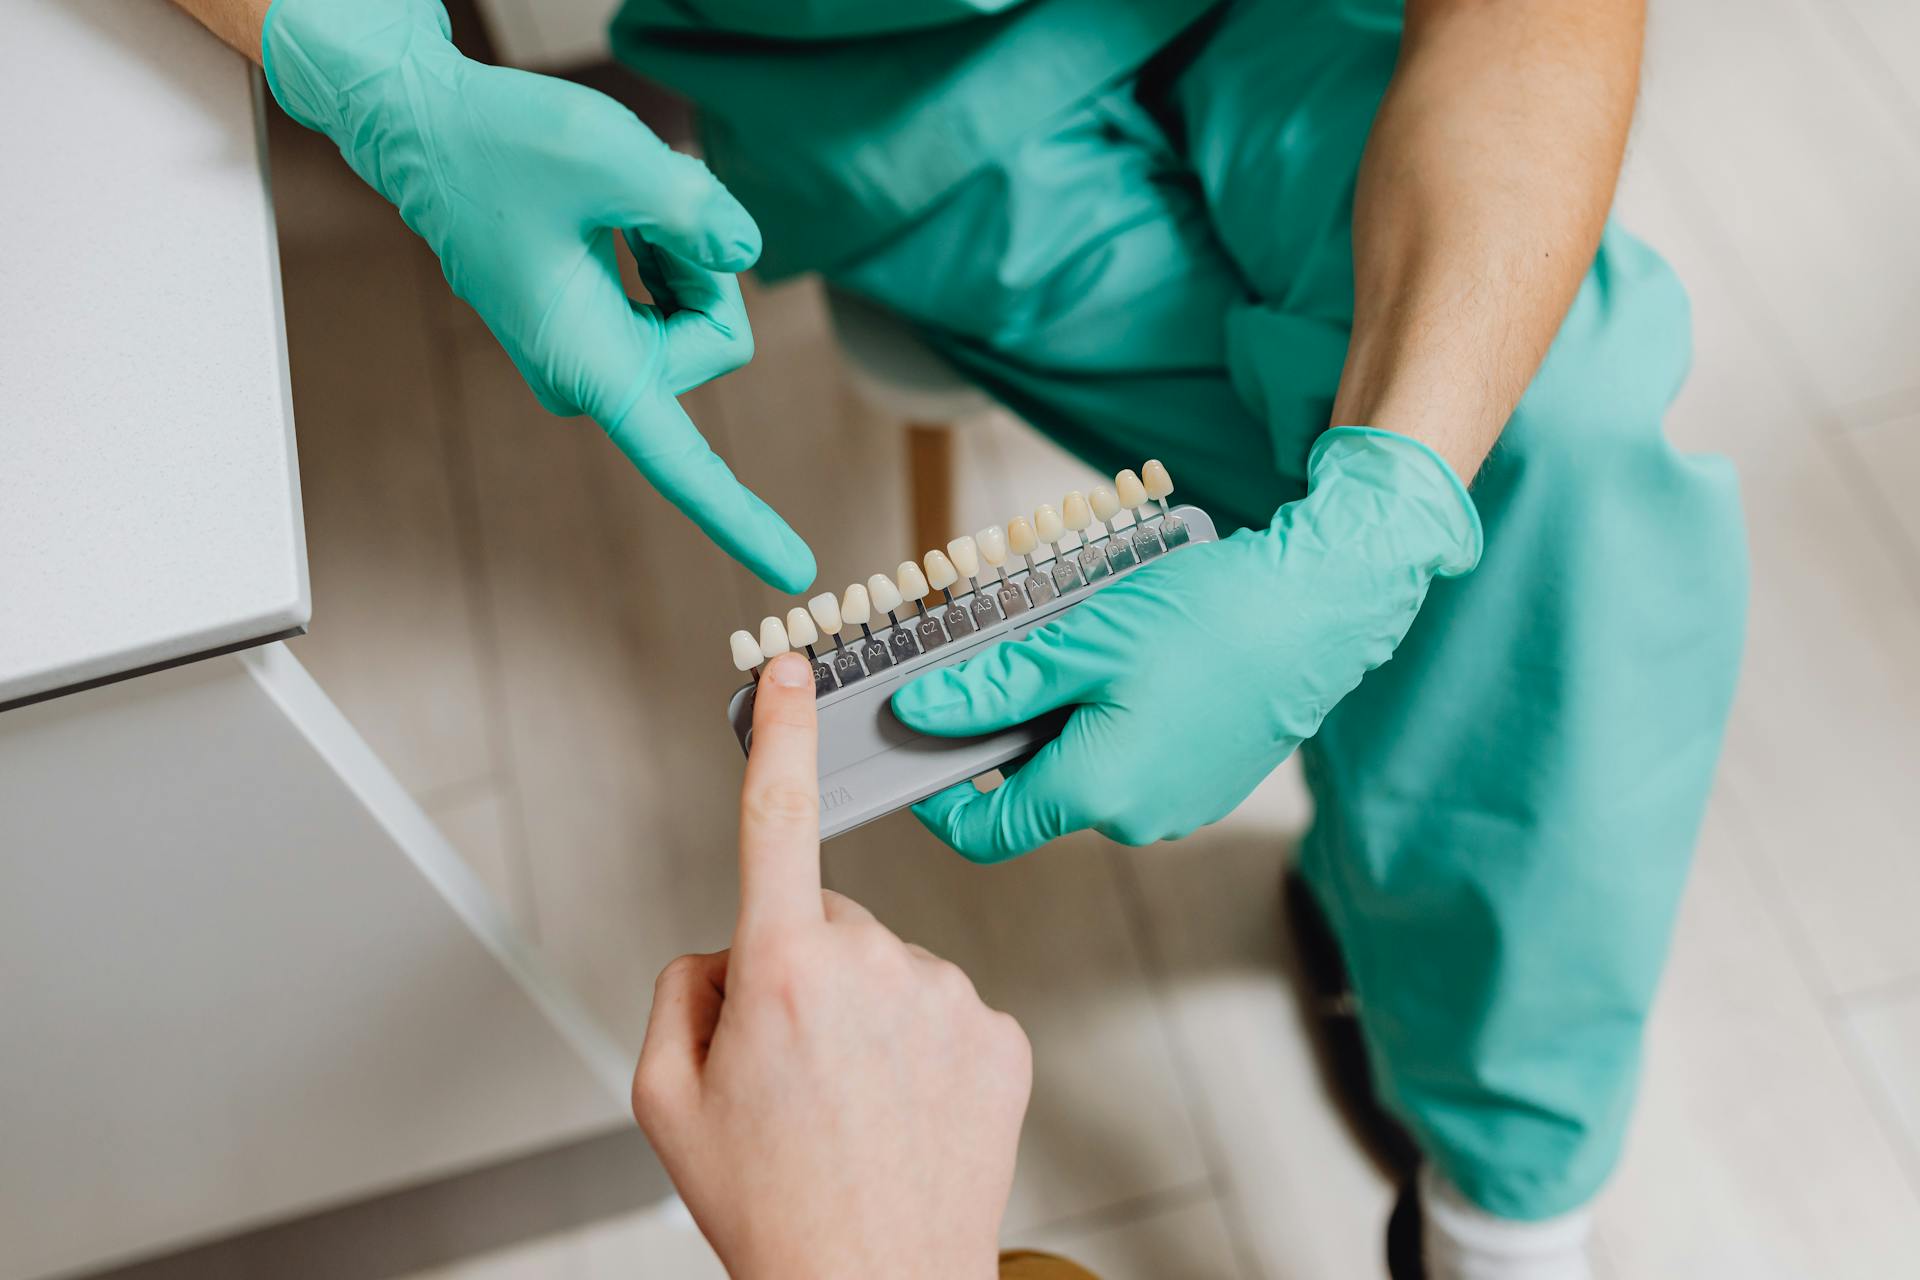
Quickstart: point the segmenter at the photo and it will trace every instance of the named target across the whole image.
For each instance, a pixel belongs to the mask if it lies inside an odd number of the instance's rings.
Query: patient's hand
[[[676,959],[662,974],[633,1086],[634,1111],[704,1233],[734,1277],[991,1277],[1031,1080],[1030,1046],[1014,1019],[986,1007],[959,968],[897,938],[860,905],[821,888],[817,813],[816,720],[811,674],[805,660],[792,653],[772,661],[760,683],[741,809],[741,907],[730,951]]]

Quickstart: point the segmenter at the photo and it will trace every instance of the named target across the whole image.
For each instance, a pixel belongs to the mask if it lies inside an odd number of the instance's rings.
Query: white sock
[[[1496,1217],[1470,1203],[1430,1166],[1423,1166],[1418,1175],[1423,1217],[1423,1250],[1430,1280],[1591,1280],[1592,1272],[1587,1248],[1591,1230],[1591,1211],[1584,1207],[1547,1220],[1525,1221]]]

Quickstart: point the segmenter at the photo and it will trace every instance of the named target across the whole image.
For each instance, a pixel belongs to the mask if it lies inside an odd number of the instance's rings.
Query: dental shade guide
[[[936,738],[909,731],[890,711],[892,693],[930,670],[964,661],[1003,639],[1018,639],[1140,568],[1141,564],[1187,542],[1217,540],[1215,525],[1199,508],[1167,505],[1172,485],[1163,465],[1153,460],[1084,495],[1075,492],[1024,517],[956,539],[896,569],[848,586],[840,597],[825,592],[785,615],[765,618],[758,635],[734,631],[728,641],[735,667],[757,678],[764,663],[790,649],[804,649],[813,661],[819,721],[822,837],[837,835],[1029,755],[1057,735],[1071,711],[1064,709],[1000,732],[969,738]],[[737,689],[729,704],[729,718],[743,748],[750,750],[754,684]],[[1132,510],[1133,523],[1123,528],[1115,522],[1122,506]],[[833,642],[824,657],[813,649],[824,638]],[[931,611],[924,601],[937,590],[940,602]],[[1063,546],[1069,532],[1077,535],[1077,546]]]
[[[1120,471],[1115,478],[1115,488],[1118,501],[1132,513],[1134,522],[1131,528],[1131,545],[1138,559],[1143,562],[1162,553],[1164,546],[1147,524],[1147,517],[1142,513],[1149,499],[1143,481],[1132,469]]]
[[[1155,502],[1161,514],[1157,531],[1162,544],[1169,550],[1187,541],[1187,533],[1182,521],[1172,513],[1166,501],[1173,488],[1169,473],[1160,460],[1149,460],[1142,467],[1143,487],[1147,497]]]
[[[808,610],[821,632],[833,640],[834,650],[828,661],[838,686],[844,687],[865,678],[866,672],[855,653],[845,648],[840,634],[845,627],[839,601],[830,591],[813,597],[808,603]]]
[[[796,606],[788,612],[785,627],[791,644],[804,649],[812,665],[816,697],[839,687],[829,663],[818,657],[813,646],[819,638],[814,619],[806,608]]]
[[[921,650],[910,628],[902,624],[896,612],[903,604],[902,594],[895,580],[884,574],[873,574],[868,581],[868,593],[873,608],[887,615],[889,626],[886,642],[889,655],[895,664],[916,657]]]
[[[1083,579],[1090,584],[1109,575],[1111,567],[1105,554],[1093,546],[1088,531],[1093,519],[1088,500],[1080,491],[1074,490],[1064,496],[1061,507],[1062,522],[1065,528],[1077,536],[1080,544],[1074,555],[1074,560]]]
[[[1002,614],[995,606],[992,596],[981,589],[979,549],[975,537],[963,535],[947,543],[947,555],[961,577],[968,581],[971,600],[969,610],[975,630],[983,629],[1001,620]]]
[[[929,652],[948,644],[948,638],[940,624],[926,608],[925,598],[931,594],[931,589],[918,564],[910,560],[901,562],[896,571],[897,586],[902,598],[913,602],[920,614],[913,624],[913,633],[921,652]]]

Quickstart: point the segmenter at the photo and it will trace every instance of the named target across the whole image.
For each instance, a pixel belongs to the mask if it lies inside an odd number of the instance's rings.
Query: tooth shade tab
[[[1060,515],[1051,504],[1043,504],[1034,514],[1034,530],[1039,540],[1050,544],[1060,541],[1064,536],[1065,530]]]
[[[818,624],[820,632],[830,636],[837,636],[843,625],[839,602],[832,592],[823,592],[810,599],[807,607],[814,622]]]
[[[963,535],[950,541],[947,545],[947,553],[954,567],[960,576],[969,579],[978,578],[980,570],[978,548],[973,536]]]
[[[1118,513],[1120,507],[1118,499],[1113,490],[1107,486],[1102,485],[1095,488],[1090,495],[1089,501],[1093,517],[1103,524],[1110,523]]]
[[[980,530],[973,537],[980,557],[988,566],[996,569],[1006,562],[1008,547],[1004,531],[998,527],[991,526]]]
[[[861,584],[855,583],[846,588],[840,607],[840,613],[846,624],[856,627],[866,627],[872,620],[872,607],[867,587]]]
[[[1076,532],[1086,529],[1092,521],[1092,515],[1086,496],[1077,490],[1069,492],[1063,499],[1061,510],[1062,521],[1065,528]]]
[[[1173,485],[1166,467],[1158,460],[1148,460],[1142,468],[1142,477],[1145,497],[1161,502],[1173,492]]]
[[[759,643],[762,659],[769,661],[793,648],[786,630],[780,618],[776,616],[769,616],[763,620],[759,633]]]
[[[1013,555],[1029,556],[1037,549],[1038,543],[1034,527],[1025,516],[1018,516],[1009,521],[1006,527],[1007,545]]]
[[[811,646],[817,642],[819,637],[813,619],[806,608],[796,606],[788,611],[786,622],[786,632],[791,643],[797,647]]]
[[[1148,500],[1145,488],[1139,476],[1130,468],[1119,473],[1115,478],[1115,488],[1117,497],[1121,505],[1129,509],[1134,509],[1145,505]]]
[[[750,672],[764,660],[759,644],[751,632],[744,630],[736,630],[729,638],[732,659],[737,669],[742,672]]]
[[[920,600],[929,594],[931,589],[919,565],[911,561],[904,561],[897,567],[896,574],[897,585],[903,600]]]
[[[899,608],[903,601],[902,593],[894,580],[883,574],[875,574],[870,577],[867,587],[872,606],[881,612],[890,614]]]
[[[926,580],[934,590],[945,590],[952,587],[958,578],[957,571],[945,553],[937,549],[926,552],[923,558],[926,571]]]

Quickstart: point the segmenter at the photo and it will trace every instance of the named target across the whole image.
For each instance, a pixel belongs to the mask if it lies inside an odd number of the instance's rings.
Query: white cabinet
[[[629,1121],[624,1102],[631,1063],[547,976],[462,861],[282,646],[274,643],[0,714],[0,1166],[0,1280],[27,1280],[149,1252],[509,1157]]]

